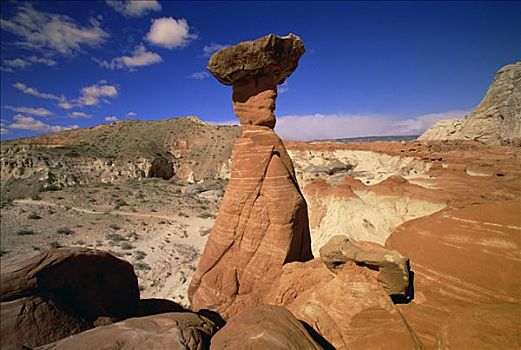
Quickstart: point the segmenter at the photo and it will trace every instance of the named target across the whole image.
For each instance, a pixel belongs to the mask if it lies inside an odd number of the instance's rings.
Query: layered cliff
[[[511,142],[521,138],[521,60],[500,69],[497,73],[485,96],[480,103],[478,107],[463,120],[442,120],[434,125],[417,139],[424,141],[435,140],[474,140],[489,144],[498,144]]]

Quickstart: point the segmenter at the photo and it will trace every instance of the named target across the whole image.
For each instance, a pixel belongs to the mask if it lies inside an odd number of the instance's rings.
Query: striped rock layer
[[[228,318],[244,308],[256,305],[261,302],[272,285],[280,277],[284,263],[312,260],[310,235],[306,203],[299,189],[292,161],[280,139],[273,130],[275,123],[274,109],[277,93],[276,86],[281,77],[262,76],[233,83],[233,94],[234,110],[242,125],[242,134],[236,141],[233,149],[231,177],[219,213],[188,291],[193,310],[208,309],[219,312],[224,318]],[[297,37],[288,37],[291,41]]]

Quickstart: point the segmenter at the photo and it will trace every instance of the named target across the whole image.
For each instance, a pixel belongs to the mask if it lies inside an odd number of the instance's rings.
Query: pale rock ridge
[[[496,144],[521,138],[521,61],[503,67],[497,73],[485,96],[476,109],[463,120],[442,120],[434,125],[417,139],[422,141],[433,140],[476,140],[488,144]]]
[[[194,310],[213,309],[227,319],[246,307],[258,304],[281,273],[283,264],[294,261],[305,261],[312,258],[306,203],[299,189],[292,162],[282,142],[273,130],[275,123],[274,109],[277,94],[276,85],[280,83],[296,69],[298,60],[304,51],[302,41],[294,35],[283,37],[269,35],[255,41],[245,42],[218,52],[210,59],[209,68],[213,75],[224,84],[233,85],[233,96],[234,110],[241,123],[243,131],[233,147],[231,178],[217,218],[189,288],[189,297]]]

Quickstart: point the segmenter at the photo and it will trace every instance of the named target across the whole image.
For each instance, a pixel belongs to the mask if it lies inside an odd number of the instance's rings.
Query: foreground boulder
[[[211,350],[232,350],[237,349],[262,350],[266,349],[277,350],[314,350],[323,349],[315,341],[304,327],[302,323],[293,316],[286,308],[278,306],[260,305],[241,312],[230,319],[226,326],[221,329],[212,339],[211,344]]]
[[[346,237],[338,235],[331,238],[320,250],[320,256],[328,268],[333,272],[338,273],[348,261],[352,262],[359,266],[366,267],[370,270],[375,272],[377,280],[381,283],[385,291],[392,296],[397,296],[408,297],[409,285],[410,284],[409,277],[410,272],[409,259],[403,256],[398,252],[393,250],[389,250],[375,243],[369,242],[359,242],[355,244]]]
[[[265,302],[281,305],[287,308],[299,319],[312,326],[315,330],[338,350],[350,349],[399,350],[421,348],[421,344],[412,330],[408,326],[377,279],[366,268],[357,266],[348,261],[338,273],[331,272],[321,260],[318,258],[304,263],[296,262],[285,265],[280,279],[276,285],[265,298]]]
[[[475,140],[489,144],[499,144],[506,141],[512,141],[521,139],[521,60],[502,68],[498,71],[484,98],[476,109],[463,120],[444,120],[437,123],[420,136],[418,140]]]
[[[224,318],[228,318],[244,308],[259,304],[273,283],[281,275],[283,264],[294,261],[305,261],[312,258],[310,237],[306,203],[299,189],[292,162],[281,140],[274,132],[275,120],[274,112],[277,87],[296,68],[298,60],[304,51],[302,41],[294,35],[283,37],[271,35],[254,41],[245,42],[218,52],[212,57],[208,68],[220,81],[233,86],[233,106],[242,126],[242,133],[234,145],[231,177],[217,218],[188,291],[193,310],[210,309],[219,312]]]
[[[217,328],[210,320],[193,313],[185,312],[183,313],[166,313],[144,317],[128,319],[111,325],[96,328],[41,347],[40,350],[69,350],[73,349],[84,350],[113,349],[160,349],[183,350],[199,350],[208,349],[211,337]]]
[[[23,255],[2,261],[0,282],[2,323],[1,328],[1,349],[17,349],[23,346],[30,347],[46,344],[93,327],[98,319],[111,322],[138,315],[140,311],[138,282],[132,267],[129,263],[102,251],[82,248],[61,248],[38,253]]]

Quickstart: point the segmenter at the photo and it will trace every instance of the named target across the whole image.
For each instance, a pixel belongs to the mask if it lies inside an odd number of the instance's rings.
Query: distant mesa
[[[487,144],[497,144],[521,141],[521,61],[503,67],[497,73],[485,96],[476,109],[463,120],[443,120],[438,122],[417,139],[422,141],[443,140],[475,140]]]

